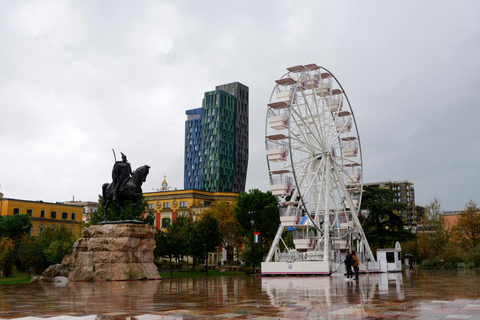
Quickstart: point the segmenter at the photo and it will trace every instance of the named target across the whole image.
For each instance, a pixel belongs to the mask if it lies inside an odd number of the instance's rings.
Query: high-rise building
[[[244,191],[248,164],[248,87],[238,82],[217,86],[214,91],[206,92],[203,99],[202,108],[186,110],[187,120],[185,126],[185,136],[184,189],[194,189],[215,192],[233,192],[238,193]]]
[[[202,153],[202,130],[203,108],[196,108],[198,109],[186,110],[187,120],[185,124],[185,145],[184,168],[184,189],[194,189],[201,190],[202,177],[201,173]]]

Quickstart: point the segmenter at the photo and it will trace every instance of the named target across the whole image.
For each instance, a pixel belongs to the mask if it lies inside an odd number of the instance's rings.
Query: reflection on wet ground
[[[46,284],[0,285],[0,319],[22,318],[27,320],[39,318],[70,319],[99,319],[118,320],[135,318],[139,320],[170,319],[356,319],[388,318],[399,319],[480,319],[480,274],[477,270],[461,269],[447,272],[431,271],[418,271],[413,274],[406,273],[361,275],[360,280],[345,282],[344,276],[318,277],[262,277],[258,276],[218,277],[199,279],[182,279],[151,281],[76,283],[69,283],[63,287]]]

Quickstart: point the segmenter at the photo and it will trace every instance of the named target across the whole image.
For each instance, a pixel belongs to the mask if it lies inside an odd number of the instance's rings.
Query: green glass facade
[[[202,148],[203,152],[202,157],[203,169],[202,186],[202,190],[214,192],[231,192],[233,184],[234,164],[235,155],[234,152],[234,139],[235,129],[234,124],[235,120],[234,113],[234,107],[235,97],[231,94],[221,90],[214,91],[205,93],[203,104],[204,115],[202,123],[202,129],[203,135]]]
[[[234,112],[235,118],[235,129],[234,146],[235,150],[234,153],[235,157],[234,162],[233,184],[231,192],[239,193],[245,191],[246,178],[247,174],[249,150],[248,140],[249,126],[249,88],[246,86],[238,82],[237,82],[216,86],[216,90],[223,90],[232,94],[235,96]]]
[[[245,190],[246,174],[248,159],[248,87],[236,82],[216,87],[214,91],[206,92],[203,99],[202,108],[187,110],[188,119],[186,123],[184,189],[199,189],[211,192],[241,192]]]

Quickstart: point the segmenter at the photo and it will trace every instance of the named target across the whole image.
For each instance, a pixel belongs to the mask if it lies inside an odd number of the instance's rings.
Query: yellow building
[[[37,236],[46,228],[57,228],[63,225],[70,230],[80,232],[81,230],[83,214],[83,208],[78,206],[59,203],[51,203],[40,201],[32,201],[16,199],[4,198],[2,193],[0,193],[0,216],[10,216],[18,214],[25,214],[29,215],[32,223],[32,228],[31,235]]]
[[[144,193],[145,200],[148,202],[148,212],[153,212],[155,215],[155,226],[160,229],[165,228],[178,216],[191,216],[195,219],[198,215],[213,204],[216,200],[235,201],[238,195],[237,193],[221,192],[210,192],[191,189],[189,190],[180,190],[164,191],[160,190],[155,192]]]

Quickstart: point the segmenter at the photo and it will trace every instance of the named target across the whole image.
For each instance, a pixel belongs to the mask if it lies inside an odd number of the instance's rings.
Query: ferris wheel
[[[331,262],[339,259],[342,250],[351,249],[357,250],[362,258],[374,259],[358,219],[358,212],[361,200],[363,167],[360,138],[352,109],[344,90],[333,74],[325,68],[312,64],[287,68],[287,73],[277,80],[270,98],[267,111],[265,136],[266,152],[272,194],[276,197],[279,204],[281,225],[265,262],[282,261],[318,261]],[[280,237],[286,228],[293,232],[293,241],[296,248],[288,248]]]

